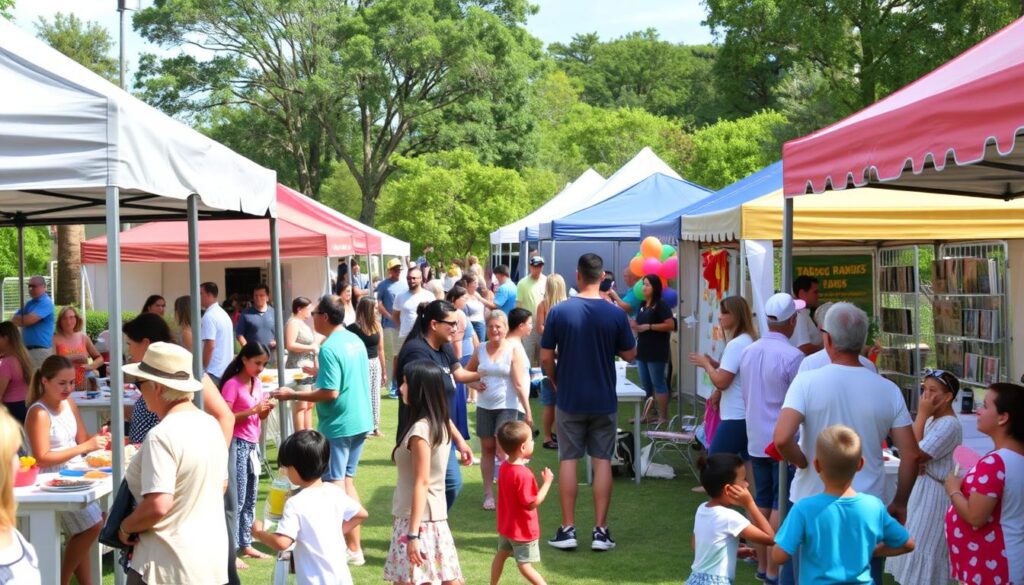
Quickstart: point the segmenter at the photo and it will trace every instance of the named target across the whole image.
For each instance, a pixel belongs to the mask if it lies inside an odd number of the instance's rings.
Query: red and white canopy
[[[919,80],[867,108],[824,129],[783,145],[784,193],[791,196],[870,185],[890,188],[1009,199],[1024,195],[1024,115],[1024,21],[1023,17]]]

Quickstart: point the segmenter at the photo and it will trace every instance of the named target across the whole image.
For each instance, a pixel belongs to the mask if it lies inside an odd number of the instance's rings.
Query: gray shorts
[[[498,551],[509,551],[518,564],[529,563],[540,563],[540,552],[539,541],[535,540],[527,542],[520,542],[511,540],[503,536],[499,535]]]
[[[476,436],[483,438],[490,438],[495,437],[498,430],[501,426],[508,422],[518,420],[518,410],[512,409],[486,409],[477,407],[476,412]]]
[[[571,414],[557,408],[556,419],[559,457],[560,461],[577,460],[587,455],[597,459],[611,460],[614,453],[617,434],[617,414]]]

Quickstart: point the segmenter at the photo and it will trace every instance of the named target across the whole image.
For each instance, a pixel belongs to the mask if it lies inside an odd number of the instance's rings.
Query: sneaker
[[[355,566],[362,566],[366,563],[364,555],[362,550],[356,551],[347,550],[347,564]]]
[[[575,549],[577,546],[577,541],[575,529],[572,525],[568,527],[559,527],[554,538],[549,540],[548,544],[553,547],[564,550]]]
[[[609,529],[606,526],[605,528],[595,527],[592,533],[592,550],[599,551],[606,551],[614,549],[616,545],[615,541],[611,537]]]

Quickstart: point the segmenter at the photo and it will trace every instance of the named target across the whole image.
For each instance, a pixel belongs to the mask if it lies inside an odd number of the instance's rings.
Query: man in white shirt
[[[748,450],[756,484],[755,502],[775,529],[779,527],[778,499],[779,485],[788,478],[779,477],[779,464],[765,452],[772,439],[772,434],[790,384],[795,377],[804,354],[790,343],[790,338],[796,325],[797,313],[805,305],[785,293],[777,293],[765,301],[764,309],[768,324],[768,332],[745,348],[741,356],[739,372],[746,411],[746,424],[748,440]],[[777,578],[777,569],[765,547],[757,546],[758,558],[767,561],[758,567],[771,579]]]
[[[813,354],[823,348],[821,334],[811,315],[812,310],[817,306],[819,298],[819,283],[817,278],[805,275],[801,275],[794,280],[793,284],[794,298],[804,303],[805,308],[798,311],[798,317],[796,327],[791,338],[791,343],[807,355]]]
[[[234,357],[234,330],[231,319],[217,301],[219,290],[217,284],[212,282],[205,282],[200,285],[200,303],[204,311],[201,322],[201,332],[203,343],[203,363],[206,373],[220,386],[222,376],[225,370]]]
[[[822,333],[826,350],[832,362],[829,366],[799,374],[790,386],[774,434],[776,449],[798,469],[791,488],[790,499],[794,502],[823,492],[823,485],[818,475],[808,463],[815,458],[815,442],[821,431],[834,424],[844,424],[854,429],[861,438],[864,464],[853,480],[854,490],[884,498],[885,475],[882,444],[888,435],[892,437],[901,457],[896,495],[889,507],[890,515],[905,523],[907,502],[917,476],[920,453],[904,398],[895,384],[863,367],[858,360],[867,336],[868,322],[866,314],[854,305],[844,302],[833,305],[826,316]],[[881,558],[872,562],[872,575],[881,583]]]
[[[422,287],[422,271],[419,267],[408,269],[406,278],[408,289],[397,296],[394,302],[392,312],[392,319],[399,327],[396,351],[400,351],[407,337],[411,332],[416,320],[418,307],[421,303],[430,302],[436,299],[434,293]]]
[[[821,368],[832,363],[827,351],[824,348],[804,358],[800,365],[799,372],[800,373]],[[834,303],[830,302],[826,302],[817,307],[814,313],[814,321],[820,332],[823,329],[825,316]],[[871,360],[860,354],[859,359],[861,365],[873,372],[877,372],[877,368]]]

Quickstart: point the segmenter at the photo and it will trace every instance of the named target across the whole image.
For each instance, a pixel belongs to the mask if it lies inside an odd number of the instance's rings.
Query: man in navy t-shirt
[[[606,525],[611,496],[611,462],[616,440],[617,399],[614,360],[616,355],[631,362],[636,356],[635,342],[626,313],[601,297],[599,288],[603,275],[603,261],[599,255],[587,253],[579,258],[576,275],[578,295],[553,307],[546,318],[541,344],[541,362],[546,375],[556,391],[556,398],[562,523],[549,545],[561,549],[574,549],[577,545],[575,530],[576,461],[589,453],[593,462],[593,494],[595,506],[595,526],[592,533],[592,550],[612,550],[616,546]]]

